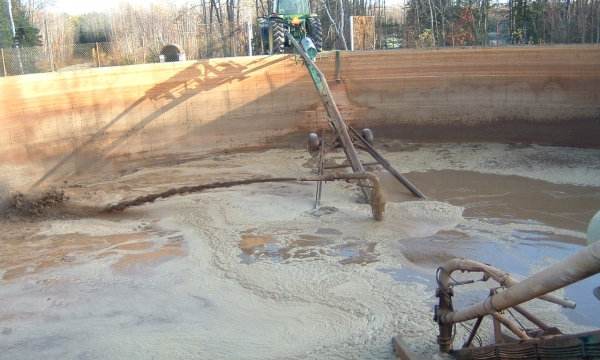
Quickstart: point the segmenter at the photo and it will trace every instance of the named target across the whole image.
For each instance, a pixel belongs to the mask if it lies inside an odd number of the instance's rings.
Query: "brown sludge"
[[[147,196],[141,196],[133,200],[122,201],[115,205],[108,206],[101,212],[109,212],[122,211],[129,207],[138,206],[147,203],[151,203],[160,198],[167,198],[175,195],[199,192],[210,189],[222,188],[226,188],[234,186],[270,182],[284,182],[297,180],[294,178],[262,178],[260,179],[250,179],[225,182],[219,182],[208,184],[193,186],[185,186],[168,190],[160,193],[145,195]]]

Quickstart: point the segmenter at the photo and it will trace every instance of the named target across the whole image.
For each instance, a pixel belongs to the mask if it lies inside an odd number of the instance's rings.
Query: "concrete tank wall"
[[[36,187],[51,179],[66,178],[89,171],[100,172],[136,166],[137,161],[168,161],[230,148],[275,143],[285,135],[310,132],[327,126],[325,113],[306,69],[291,56],[259,56],[192,62],[154,64],[8,77],[0,80],[0,183],[11,188]],[[368,126],[383,133],[414,141],[525,141],[577,146],[600,147],[597,135],[600,128],[600,46],[558,46],[416,51],[358,52],[341,54],[340,82],[336,82],[335,53],[316,62],[329,80],[331,89],[345,120],[356,127]]]
[[[419,141],[477,141],[532,142],[567,146],[600,147],[600,141],[596,135],[600,129],[600,46],[555,46],[551,47],[522,47],[419,51],[402,51],[395,54],[376,52],[343,54],[341,68],[342,83],[332,85],[337,98],[348,92],[348,103],[361,109],[355,118],[358,126],[369,126],[382,129],[386,134]]]

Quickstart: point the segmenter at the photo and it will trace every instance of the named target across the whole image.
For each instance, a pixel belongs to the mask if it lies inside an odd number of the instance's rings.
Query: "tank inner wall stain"
[[[285,136],[316,131],[327,126],[324,109],[306,69],[289,56],[259,56],[105,68],[0,78],[0,182],[12,188],[36,187],[48,180],[91,172],[113,171],[133,166],[139,161],[175,161],[187,155],[197,155],[247,146],[280,145],[287,141]],[[346,52],[341,53],[341,83],[331,83],[331,89],[344,119],[357,128],[367,126],[388,136],[413,141],[475,141],[532,142],[565,146],[600,147],[596,134],[600,128],[600,46],[553,46],[420,51]],[[316,61],[329,80],[335,78],[335,55]]]

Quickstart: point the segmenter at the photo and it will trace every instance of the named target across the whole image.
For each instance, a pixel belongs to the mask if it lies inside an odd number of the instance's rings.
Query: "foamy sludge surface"
[[[338,182],[325,184],[321,212],[313,211],[315,184],[293,183],[249,185],[166,199],[102,219],[47,221],[38,235],[44,242],[73,234],[101,239],[108,245],[75,250],[63,256],[63,264],[10,280],[2,280],[0,291],[0,324],[3,347],[2,358],[94,358],[137,359],[160,358],[179,359],[202,358],[308,358],[379,359],[394,358],[391,337],[400,334],[415,352],[437,358],[437,326],[432,320],[434,299],[431,287],[434,282],[431,270],[423,269],[421,276],[428,281],[398,281],[388,269],[418,268],[404,256],[400,240],[432,237],[442,231],[484,234],[488,230],[510,234],[509,226],[463,217],[463,207],[436,201],[410,201],[387,204],[384,222],[373,222],[369,205],[356,203],[359,193],[355,185]],[[589,157],[599,155],[582,150],[529,148],[526,155],[509,152],[505,146],[480,144],[477,156],[465,156],[474,148],[464,145],[423,146],[418,152],[385,154],[401,172],[445,168],[496,171],[577,184],[600,183],[600,170],[590,166]],[[265,152],[233,155],[218,160],[232,177],[237,173],[280,176],[302,176],[311,171],[303,166],[307,159],[304,151],[274,150]],[[531,165],[531,170],[522,168],[523,158],[555,156],[554,151],[572,155],[577,169],[565,175],[559,163],[553,170]],[[210,160],[203,160],[181,169],[178,176],[196,176]],[[554,260],[547,257],[523,269],[522,277],[545,266]],[[558,313],[554,320],[573,330],[583,330]],[[133,184],[144,177],[144,170],[120,179]],[[93,195],[97,201],[114,201],[115,194]],[[511,169],[490,166],[491,159],[500,161]],[[532,224],[538,231],[562,230]],[[548,314],[556,314],[556,308],[538,306]],[[580,232],[562,231],[570,236],[581,237]],[[452,152],[439,158],[440,149]],[[498,246],[512,246],[497,240]],[[218,174],[213,168],[206,173]]]

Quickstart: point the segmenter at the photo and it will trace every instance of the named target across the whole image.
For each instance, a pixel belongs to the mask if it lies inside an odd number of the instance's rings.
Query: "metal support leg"
[[[324,154],[325,134],[325,130],[323,130],[322,133],[321,141],[319,149],[319,159],[318,172],[318,176],[322,176],[324,171]],[[318,181],[317,185],[317,189],[315,205],[315,209],[318,209],[320,207],[320,203],[322,192],[322,181]]]
[[[478,318],[477,318],[476,322],[470,333],[469,337],[462,347],[465,348],[471,347],[470,346],[482,322],[483,318],[484,317],[480,317]]]
[[[527,319],[537,326],[542,330],[546,332],[550,330],[551,328],[546,324],[521,306],[520,305],[516,305],[512,307],[514,309]]]
[[[495,318],[493,318],[493,325],[495,344],[503,343],[502,342],[502,334],[501,325],[499,321]]]
[[[496,338],[496,342],[499,343],[496,331],[496,323],[501,324],[505,326],[516,335],[521,339],[531,339],[525,332],[518,328],[502,315],[498,312],[494,312],[489,315],[492,315],[494,319],[494,327]],[[500,338],[502,338],[502,333],[500,330]]]
[[[359,141],[366,151],[381,165],[389,172],[399,181],[414,195],[418,197],[423,199],[427,199],[425,195],[424,195],[405,178],[391,166],[391,164],[381,155],[377,152],[373,146],[372,146],[360,136],[356,130],[351,127],[348,127],[350,133],[356,141]]]
[[[341,63],[340,54],[340,50],[337,50],[336,53],[336,73],[335,82],[337,83],[341,82],[340,74],[341,72]]]

